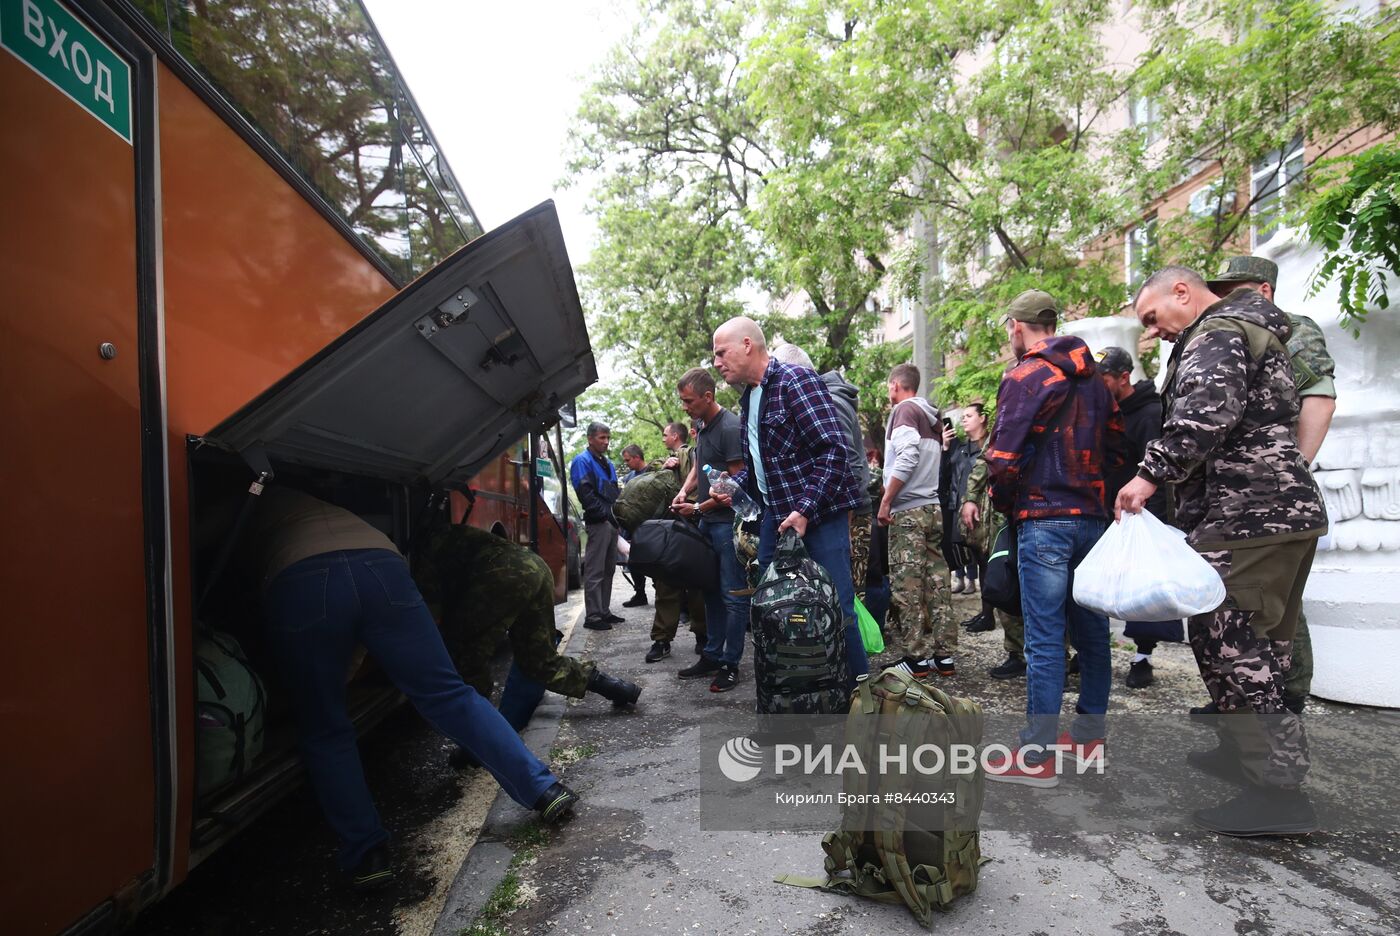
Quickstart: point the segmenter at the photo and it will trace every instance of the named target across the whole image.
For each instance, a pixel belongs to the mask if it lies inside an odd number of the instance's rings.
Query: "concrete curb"
[[[515,829],[533,814],[499,791],[477,836],[447,893],[441,913],[432,931],[432,936],[455,936],[473,924],[493,891],[505,877],[515,852],[508,840]],[[566,698],[547,692],[521,736],[527,747],[546,763],[567,709]],[[565,626],[559,652],[566,654],[585,643],[587,633],[580,625],[584,609],[581,599],[571,621]]]

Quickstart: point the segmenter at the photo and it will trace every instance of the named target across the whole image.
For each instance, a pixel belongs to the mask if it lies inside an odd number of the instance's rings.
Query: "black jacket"
[[[1135,383],[1133,393],[1119,402],[1119,408],[1125,423],[1126,450],[1124,463],[1121,469],[1111,472],[1107,480],[1105,492],[1108,507],[1111,512],[1119,490],[1135,476],[1144,457],[1147,444],[1161,436],[1163,424],[1162,401],[1152,381],[1144,379]],[[1166,490],[1163,484],[1148,502],[1147,507],[1155,516],[1166,519]]]
[[[958,514],[966,497],[968,478],[981,454],[982,443],[966,439],[957,442],[949,451],[951,466],[948,503],[953,511],[952,541],[957,544],[965,543],[965,531],[958,519]]]

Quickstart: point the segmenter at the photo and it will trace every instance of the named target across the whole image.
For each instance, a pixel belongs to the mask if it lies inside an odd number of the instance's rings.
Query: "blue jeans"
[[[734,529],[732,521],[712,521],[701,519],[699,528],[719,556],[719,591],[703,591],[708,638],[703,653],[709,659],[736,666],[743,656],[750,610],[750,599],[746,596],[736,596],[731,592],[745,590],[748,586],[745,571],[736,554],[734,543]]]
[[[1017,528],[1019,575],[1022,597],[1027,678],[1027,726],[1020,734],[1021,745],[1050,745],[1057,739],[1065,674],[1065,643],[1067,634],[1079,655],[1080,687],[1076,718],[1069,731],[1076,743],[1102,738],[1111,680],[1109,626],[1107,618],[1078,606],[1072,599],[1073,571],[1105,531],[1107,521],[1097,518],[1059,517],[1022,521]]]
[[[849,523],[846,513],[842,512],[819,523],[809,522],[803,541],[810,557],[825,569],[833,580],[841,603],[844,620],[844,631],[851,682],[849,687],[854,689],[856,677],[869,673],[869,665],[855,614],[854,601],[855,594],[850,572],[850,550]],[[766,571],[774,556],[778,537],[777,529],[785,514],[780,517],[772,510],[765,510],[760,523],[758,558],[760,568]]]
[[[364,549],[331,552],[304,559],[285,569],[271,582],[264,597],[269,641],[283,674],[284,688],[294,703],[301,749],[312,785],[327,820],[341,840],[340,864],[353,869],[370,849],[387,839],[368,788],[358,753],[356,731],[346,709],[347,674],[354,648],[361,643],[430,724],[476,756],[514,801],[531,809],[556,778],[530,751],[491,704],[462,681],[402,557],[388,550]]]

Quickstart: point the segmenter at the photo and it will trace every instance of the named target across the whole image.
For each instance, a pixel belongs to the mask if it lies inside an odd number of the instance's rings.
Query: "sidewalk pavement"
[[[680,633],[671,657],[657,664],[644,663],[652,608],[618,609],[628,621],[607,632],[575,631],[568,648],[645,687],[636,711],[615,711],[592,700],[557,705],[558,729],[549,711],[541,711],[532,747],[551,750],[556,767],[583,799],[572,821],[558,830],[540,830],[525,812],[500,796],[453,888],[435,933],[513,934],[798,933],[818,935],[925,932],[904,908],[773,883],[776,874],[822,875],[820,834],[700,831],[697,752],[701,725],[714,711],[752,712],[755,690],[747,651],[738,688],[724,696],[710,693],[707,680],[679,681],[674,673],[694,660],[689,634]],[[937,932],[955,934],[1128,934],[1132,936],[1223,933],[1392,934],[1400,932],[1400,835],[1389,830],[1395,816],[1377,816],[1378,831],[1365,834],[1318,833],[1304,839],[1240,840],[1193,832],[1165,834],[1031,834],[984,831],[982,853],[993,860],[982,869],[979,890],[934,919]],[[1180,711],[1204,698],[1187,649],[1177,645],[1157,651],[1157,686],[1133,693],[1121,685],[1131,652],[1121,643],[1115,647],[1114,711]],[[996,682],[984,673],[1003,658],[1000,632],[962,636],[958,675],[942,683],[951,694],[973,696],[991,712],[1016,713],[1024,708],[1024,681]],[[976,613],[975,598],[958,597],[960,618]]]

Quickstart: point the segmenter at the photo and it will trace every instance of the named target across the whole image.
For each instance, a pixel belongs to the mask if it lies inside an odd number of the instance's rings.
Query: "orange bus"
[[[232,782],[201,790],[197,767],[195,641],[206,627],[237,635],[252,669],[261,667],[255,602],[226,584],[226,556],[251,490],[292,480],[361,513],[407,549],[429,495],[446,489],[477,498],[472,521],[563,555],[563,531],[538,510],[533,456],[560,409],[597,376],[558,219],[548,203],[484,235],[366,13],[355,0],[208,0],[0,0],[0,88],[4,303],[0,307],[0,394],[8,432],[4,480],[5,653],[0,654],[0,925],[8,936],[112,931],[179,883],[199,861],[299,781],[290,720],[269,675],[262,754]],[[352,716],[367,727],[398,703],[397,694],[370,669],[349,686]],[[482,506],[502,494],[515,524]]]

